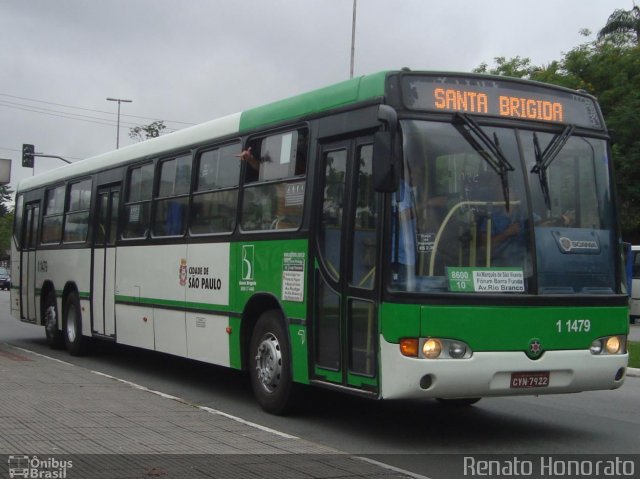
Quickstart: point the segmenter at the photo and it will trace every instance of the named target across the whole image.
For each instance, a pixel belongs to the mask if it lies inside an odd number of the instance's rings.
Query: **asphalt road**
[[[97,343],[91,356],[81,358],[71,357],[64,351],[52,351],[45,345],[43,328],[19,322],[9,316],[8,293],[0,291],[0,342],[5,342],[144,385],[149,388],[184,398],[194,403],[214,408],[259,424],[352,454],[370,457],[401,468],[434,478],[439,476],[434,469],[444,456],[430,456],[451,454],[640,454],[640,378],[629,378],[619,390],[552,396],[484,399],[472,407],[464,409],[444,408],[436,402],[379,402],[313,389],[307,394],[304,412],[294,417],[277,417],[263,413],[253,400],[246,374],[218,367],[161,354],[105,343]],[[640,324],[632,327],[632,337],[640,339]]]

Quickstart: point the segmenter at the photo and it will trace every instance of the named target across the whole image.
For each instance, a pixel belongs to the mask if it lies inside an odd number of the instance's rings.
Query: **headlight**
[[[463,358],[467,351],[467,347],[464,343],[458,342],[451,342],[450,346],[449,347],[449,353],[450,357],[456,359]]]
[[[590,348],[590,352],[595,355],[609,355],[626,354],[626,336],[620,335],[616,335],[614,336],[610,336],[599,338],[594,340]]]
[[[407,357],[423,359],[469,359],[472,355],[472,351],[468,345],[461,341],[439,338],[402,338],[399,343],[399,348],[402,355]]]
[[[439,357],[442,351],[442,344],[438,339],[430,338],[423,343],[422,350],[423,356],[428,359],[434,359]]]
[[[593,342],[590,348],[590,352],[595,355],[601,354],[603,347],[602,341],[599,339],[594,341]]]
[[[621,343],[620,339],[616,336],[613,336],[608,338],[605,344],[605,348],[608,354],[616,354],[620,351],[621,347]]]

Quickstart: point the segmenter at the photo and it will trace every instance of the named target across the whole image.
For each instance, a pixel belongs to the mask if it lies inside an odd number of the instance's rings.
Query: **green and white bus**
[[[79,355],[90,350],[92,340],[101,339],[248,371],[257,400],[268,412],[283,413],[295,406],[301,385],[321,386],[372,398],[435,398],[465,405],[487,396],[563,393],[618,388],[623,384],[627,363],[628,306],[614,193],[609,138],[597,100],[584,93],[528,81],[493,76],[401,70],[368,75],[223,118],[68,165],[22,181],[18,187],[12,259],[12,313],[21,320],[44,326],[49,344]]]

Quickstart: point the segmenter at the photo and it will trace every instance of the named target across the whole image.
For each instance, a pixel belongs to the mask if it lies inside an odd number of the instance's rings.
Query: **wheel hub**
[[[46,308],[45,314],[45,328],[48,334],[50,335],[55,334],[57,321],[55,307],[51,305]]]
[[[281,349],[278,340],[274,335],[269,333],[263,339],[258,348],[256,358],[256,369],[258,379],[263,387],[267,392],[271,393],[279,386],[282,370],[282,360]]]
[[[71,342],[75,341],[76,335],[76,312],[74,307],[70,305],[67,317],[66,326],[67,336],[69,341]]]

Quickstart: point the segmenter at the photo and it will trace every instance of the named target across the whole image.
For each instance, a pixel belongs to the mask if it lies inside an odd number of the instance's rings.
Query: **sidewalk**
[[[19,478],[25,463],[50,472],[60,472],[61,465],[67,467],[65,475],[52,477],[147,478],[151,477],[174,478],[304,478],[384,478],[407,477],[398,472],[283,433],[256,425],[211,409],[189,404],[180,399],[169,396],[77,366],[0,343],[0,477],[9,477],[10,471]]]

